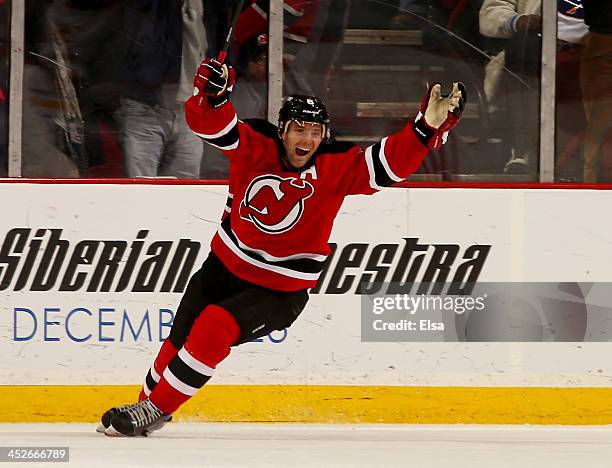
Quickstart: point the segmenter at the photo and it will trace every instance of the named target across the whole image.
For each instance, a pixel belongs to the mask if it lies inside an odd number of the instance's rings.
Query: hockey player
[[[184,104],[189,127],[206,142],[221,149],[230,160],[229,193],[221,225],[212,241],[210,254],[199,271],[193,275],[182,298],[171,330],[146,377],[138,403],[110,409],[102,417],[102,428],[108,436],[142,436],[162,427],[176,410],[202,387],[212,376],[218,364],[228,356],[231,348],[290,326],[302,312],[308,300],[308,289],[314,287],[330,252],[328,241],[334,220],[345,197],[349,195],[369,195],[405,179],[416,170],[430,149],[439,148],[446,140],[448,133],[460,120],[466,98],[464,86],[456,82],[450,95],[442,97],[440,83],[430,87],[415,121],[407,124],[403,130],[366,148],[347,143],[335,143],[330,138],[330,118],[324,105],[318,97],[296,95],[287,98],[279,113],[278,127],[262,120],[239,121],[229,98],[235,79],[234,69],[208,58],[199,67],[195,80],[194,96]]]

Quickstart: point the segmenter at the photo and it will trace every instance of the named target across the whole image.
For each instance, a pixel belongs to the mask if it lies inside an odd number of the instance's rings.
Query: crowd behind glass
[[[401,128],[417,111],[420,98],[429,82],[462,80],[468,88],[468,105],[464,120],[443,150],[428,157],[413,179],[452,181],[530,182],[539,180],[539,161],[542,0],[284,0],[283,93],[319,94],[331,112],[334,138],[366,145]],[[228,164],[223,155],[202,143],[186,126],[181,104],[191,95],[194,70],[205,56],[217,56],[224,41],[235,0],[26,0],[21,163],[21,176],[37,178],[76,178],[169,177],[199,179],[226,179]],[[612,3],[595,0],[558,1],[555,178],[556,182],[612,183]],[[268,70],[268,1],[246,0],[237,24],[228,59],[239,75],[232,99],[240,118],[267,118]],[[7,169],[11,0],[0,0],[0,176],[7,176]]]

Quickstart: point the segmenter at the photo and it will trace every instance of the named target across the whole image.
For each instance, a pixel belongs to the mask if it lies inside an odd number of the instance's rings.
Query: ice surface
[[[476,468],[607,467],[612,466],[612,426],[596,427],[444,425],[347,425],[172,423],[148,438],[111,438],[95,432],[95,424],[0,424],[0,446],[69,446],[71,463],[19,463],[14,466],[91,467],[186,467],[190,466],[257,467],[379,467],[454,468],[465,467]]]

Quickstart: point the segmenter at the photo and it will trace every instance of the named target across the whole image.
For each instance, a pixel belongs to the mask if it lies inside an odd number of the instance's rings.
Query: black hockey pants
[[[267,289],[241,279],[229,272],[212,251],[200,269],[191,278],[181,300],[168,338],[176,349],[180,349],[185,343],[194,322],[207,305],[215,304],[227,309],[233,316],[241,329],[241,337],[237,344],[245,343],[266,335],[275,330],[282,330],[292,324],[304,309],[309,297],[307,290],[301,290],[293,292],[286,292]]]

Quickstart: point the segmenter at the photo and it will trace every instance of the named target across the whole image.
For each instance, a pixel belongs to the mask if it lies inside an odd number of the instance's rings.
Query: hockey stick
[[[225,61],[230,44],[233,33],[235,27],[244,4],[244,0],[239,0],[236,6],[230,26],[222,49],[219,53],[217,60],[221,63]]]

